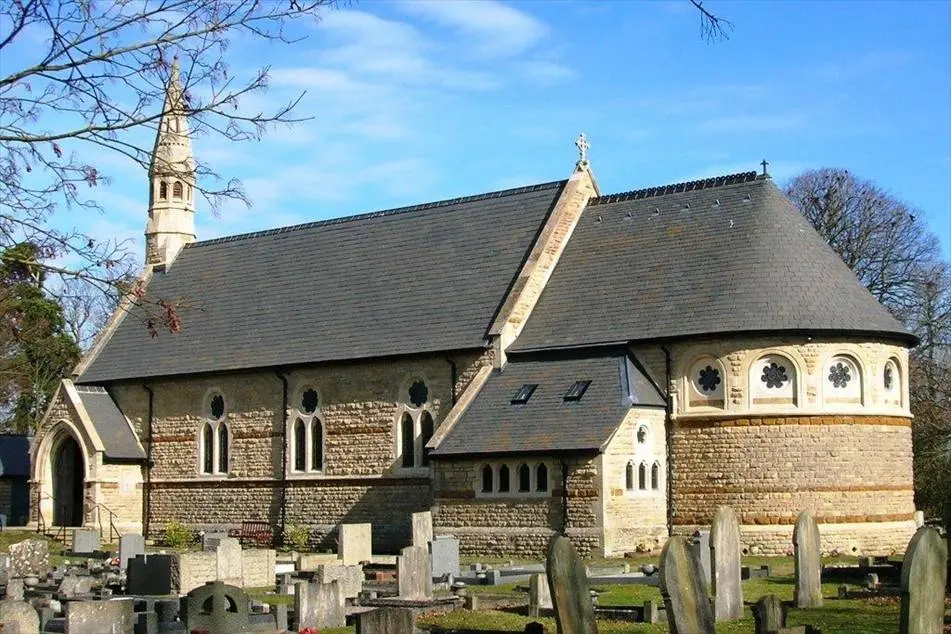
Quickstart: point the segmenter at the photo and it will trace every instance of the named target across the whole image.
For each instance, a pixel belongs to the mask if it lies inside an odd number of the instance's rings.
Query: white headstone
[[[364,524],[341,524],[339,531],[339,541],[338,554],[345,565],[355,565],[372,559],[372,524],[366,523]]]
[[[398,594],[401,598],[420,600],[431,599],[433,595],[430,558],[428,549],[415,546],[410,546],[402,549],[397,559],[397,572]]]
[[[318,629],[344,627],[346,623],[346,615],[345,600],[338,580],[326,584],[318,583],[300,583],[295,585],[295,612],[297,620],[296,629],[313,628]]]
[[[433,526],[432,513],[428,511],[412,514],[412,546],[417,546],[427,548],[429,542],[433,541]]]
[[[145,541],[143,536],[138,534],[128,534],[120,536],[119,542],[119,549],[120,569],[125,571],[128,560],[132,559],[141,554],[145,554]]]
[[[714,597],[715,616],[717,621],[741,619],[743,615],[743,601],[741,580],[740,537],[738,520],[731,507],[722,506],[716,509],[710,533],[711,567],[713,581],[712,590]]]
[[[241,544],[239,540],[234,538],[225,538],[219,541],[216,551],[217,561],[217,580],[229,585],[239,587],[243,587],[243,560]]]

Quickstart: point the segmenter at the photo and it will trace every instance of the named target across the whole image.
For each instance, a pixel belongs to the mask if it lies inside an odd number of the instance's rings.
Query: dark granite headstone
[[[172,555],[152,555],[139,555],[128,561],[127,586],[127,593],[131,595],[167,595],[173,593],[172,578]]]
[[[243,632],[249,628],[249,602],[246,593],[240,588],[217,582],[211,582],[189,592],[184,600],[186,619],[186,630],[191,631],[200,628],[204,628],[215,634],[229,632]]]

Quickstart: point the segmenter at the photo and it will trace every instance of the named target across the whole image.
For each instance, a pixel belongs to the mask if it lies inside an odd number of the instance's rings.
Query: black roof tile
[[[181,333],[150,337],[138,312],[128,315],[77,382],[97,383],[127,379],[484,347],[486,331],[565,182],[561,181],[357,216],[195,243],[185,248],[167,272],[155,274],[148,287],[149,297],[183,301]]]
[[[860,333],[911,343],[915,340],[877,301],[770,180],[748,173],[608,196],[593,200],[586,208],[557,266],[512,351],[520,351],[696,336],[760,332]]]

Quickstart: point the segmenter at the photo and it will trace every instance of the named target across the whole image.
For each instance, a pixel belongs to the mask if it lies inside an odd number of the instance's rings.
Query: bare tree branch
[[[697,9],[700,15],[700,31],[702,39],[708,42],[719,40],[728,40],[734,28],[733,22],[718,16],[709,11],[701,0],[690,0],[691,4]]]

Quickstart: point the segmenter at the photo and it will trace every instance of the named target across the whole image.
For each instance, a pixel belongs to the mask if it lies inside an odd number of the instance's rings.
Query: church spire
[[[194,224],[195,198],[195,163],[192,151],[185,105],[186,101],[180,80],[178,59],[174,58],[149,168],[150,190],[148,220],[146,230],[146,264],[170,264],[184,246],[196,239]]]

